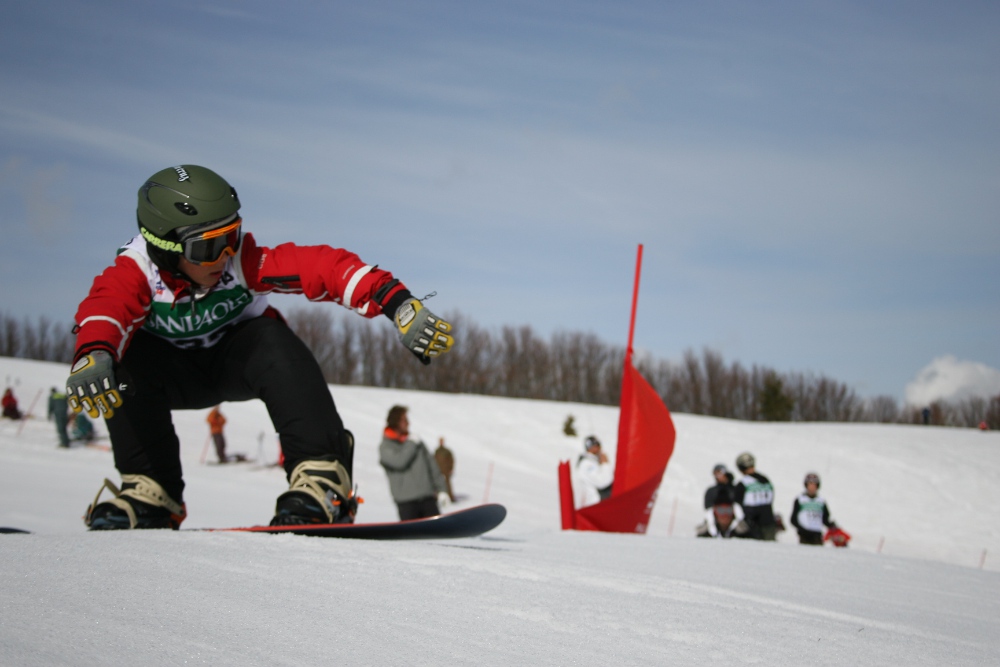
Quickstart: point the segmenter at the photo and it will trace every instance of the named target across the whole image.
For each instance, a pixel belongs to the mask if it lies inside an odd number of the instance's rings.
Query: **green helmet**
[[[182,165],[161,170],[148,179],[138,192],[138,223],[156,237],[166,240],[176,228],[213,222],[229,217],[239,210],[240,205],[236,192],[225,179],[209,169],[194,165]]]
[[[140,232],[145,239],[152,259],[163,268],[175,271],[180,251],[178,229],[195,225],[207,225],[234,216],[240,208],[240,203],[235,189],[223,178],[209,169],[195,165],[181,165],[161,170],[149,178],[138,192],[137,220]]]

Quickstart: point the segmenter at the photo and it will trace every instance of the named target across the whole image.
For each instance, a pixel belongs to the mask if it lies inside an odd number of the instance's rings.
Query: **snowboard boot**
[[[92,530],[141,529],[178,529],[181,523],[186,517],[186,509],[183,503],[176,503],[156,481],[144,475],[129,475],[123,474],[121,491],[110,480],[106,479],[88,509],[84,519],[86,525]],[[115,497],[99,504],[98,500],[106,487]]]
[[[357,510],[358,500],[351,485],[350,477],[344,465],[338,461],[308,460],[299,463],[293,470],[290,480],[289,489],[277,498],[275,516],[269,524],[273,526],[286,525],[353,523]]]

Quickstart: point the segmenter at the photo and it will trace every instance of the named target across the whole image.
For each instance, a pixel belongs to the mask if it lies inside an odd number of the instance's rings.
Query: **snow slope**
[[[579,452],[582,436],[595,433],[613,449],[618,411],[607,407],[351,387],[331,387],[340,411],[357,438],[356,478],[365,501],[359,517],[364,521],[393,520],[396,514],[376,455],[384,415],[395,402],[409,406],[413,430],[431,445],[443,436],[458,458],[454,484],[465,506],[487,500],[508,506],[506,523],[480,539],[407,543],[373,543],[281,536],[163,532],[87,534],[79,518],[106,476],[118,482],[110,453],[89,447],[59,450],[43,404],[49,387],[63,384],[66,366],[0,358],[0,376],[13,386],[25,410],[40,391],[35,416],[22,424],[0,420],[0,525],[32,529],[33,535],[0,535],[0,665],[123,663],[243,665],[394,664],[701,664],[709,662],[796,664],[1000,664],[1000,541],[995,508],[1000,506],[1000,433],[891,425],[755,424],[675,414],[678,442],[646,536],[561,532],[559,528],[556,465]],[[776,509],[787,515],[805,472],[819,471],[834,517],[855,537],[849,549],[802,547],[786,532],[777,544],[693,539],[713,463],[732,463],[742,450],[751,450],[777,489]],[[189,515],[184,527],[265,523],[285,482],[282,470],[257,464],[212,465],[203,410],[173,416],[182,441]],[[275,438],[262,403],[223,404],[230,450],[270,463],[276,456]],[[563,436],[562,423],[572,413],[580,438]]]

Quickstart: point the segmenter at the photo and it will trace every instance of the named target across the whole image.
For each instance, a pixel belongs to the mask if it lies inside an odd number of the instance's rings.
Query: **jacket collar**
[[[384,434],[386,438],[396,441],[401,442],[406,442],[408,434],[403,434],[389,427],[386,427]]]

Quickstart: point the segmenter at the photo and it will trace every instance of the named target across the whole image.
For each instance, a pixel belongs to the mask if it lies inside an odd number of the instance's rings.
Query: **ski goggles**
[[[218,261],[225,255],[234,256],[240,245],[242,219],[236,215],[232,217],[221,221],[218,226],[208,229],[198,228],[179,234],[183,257],[193,264],[200,265],[212,264]]]

